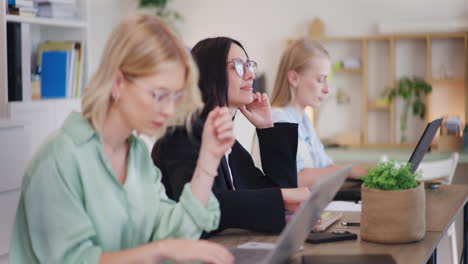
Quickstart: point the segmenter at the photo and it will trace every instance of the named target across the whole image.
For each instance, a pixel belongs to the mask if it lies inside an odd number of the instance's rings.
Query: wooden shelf
[[[368,110],[381,111],[389,111],[390,109],[390,104],[380,104],[372,103],[368,103]]]
[[[9,22],[25,23],[29,24],[38,25],[42,25],[59,27],[78,28],[85,28],[88,26],[87,22],[76,20],[64,20],[48,18],[34,17],[21,16],[15,15],[6,15],[6,21]]]
[[[416,144],[417,143],[366,143],[368,144],[364,144],[360,145],[361,148],[376,149],[405,149],[412,150],[415,148]]]
[[[465,82],[464,80],[460,79],[452,79],[446,80],[436,79],[432,79],[434,80],[429,80],[430,84],[434,86],[449,86],[451,87],[456,86],[463,86]]]
[[[420,66],[424,72],[418,75],[429,77],[426,81],[434,86],[433,92],[428,95],[426,122],[430,120],[432,113],[449,112],[459,113],[462,118],[468,119],[468,76],[466,72],[468,65],[467,55],[468,43],[468,32],[456,32],[433,33],[427,32],[367,35],[349,36],[332,36],[322,35],[309,38],[322,42],[324,46],[330,45],[330,49],[348,48],[351,54],[360,54],[361,66],[357,69],[334,69],[333,74],[347,73],[352,74],[361,81],[348,84],[354,87],[360,87],[360,101],[362,105],[360,109],[362,140],[361,146],[370,147],[395,147],[399,148],[414,147],[414,144],[399,144],[397,137],[399,124],[398,109],[394,103],[385,104],[381,103],[376,104],[373,100],[382,89],[370,89],[369,86],[374,86],[381,81],[385,83],[385,86],[396,87],[401,76],[414,74],[417,66],[411,66],[400,73],[395,70],[399,68],[398,60],[404,56],[412,55],[413,46],[418,48],[425,47],[425,67]],[[453,63],[453,61],[461,61],[454,64],[457,68],[462,67],[461,62],[464,68],[455,74],[455,79],[451,80],[430,79],[433,73],[433,65],[437,65],[436,62]],[[441,47],[451,48],[452,42],[456,42],[456,53],[460,54],[459,58],[450,58],[445,62]],[[380,130],[385,129],[388,120],[388,131],[384,134],[379,134]],[[419,63],[423,63],[421,54],[415,54]],[[369,142],[381,142],[386,144],[369,144]],[[398,52],[400,43],[404,52]],[[385,60],[375,60],[381,57]],[[376,122],[376,112],[379,118]],[[344,85],[338,82],[337,86]],[[450,43],[445,43],[446,39]],[[438,99],[440,103],[435,103]]]
[[[362,68],[350,68],[352,69],[340,68],[342,69],[338,69],[334,70],[334,72],[339,73],[362,73]]]
[[[314,39],[321,41],[361,41],[365,36],[328,36],[323,36],[321,37],[315,37]]]
[[[312,38],[321,41],[350,41],[371,40],[379,40],[402,39],[424,39],[428,38],[433,39],[459,38],[463,39],[466,35],[466,32],[451,32],[447,33],[411,33],[389,34],[368,35],[356,36],[324,36]]]

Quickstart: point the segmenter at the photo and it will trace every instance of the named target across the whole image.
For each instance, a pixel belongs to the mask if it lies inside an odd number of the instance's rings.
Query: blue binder
[[[65,51],[43,51],[42,56],[41,89],[41,98],[45,99],[54,98],[66,98],[67,84],[67,74],[69,66],[69,52]]]

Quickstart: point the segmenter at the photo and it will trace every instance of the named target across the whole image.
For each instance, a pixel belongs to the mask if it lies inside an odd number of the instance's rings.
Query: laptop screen
[[[414,150],[408,162],[412,164],[411,172],[413,172],[414,173],[417,169],[424,156],[428,150],[433,139],[442,122],[442,118],[434,120],[427,125]]]

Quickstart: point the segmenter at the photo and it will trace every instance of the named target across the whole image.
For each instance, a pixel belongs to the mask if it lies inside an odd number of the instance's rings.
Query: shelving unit
[[[78,15],[78,20],[67,20],[50,18],[34,17],[26,17],[6,14],[6,5],[1,4],[0,11],[0,21],[2,21],[2,31],[0,35],[0,67],[5,69],[0,76],[0,80],[2,85],[0,95],[0,117],[15,120],[20,120],[28,124],[37,124],[33,126],[26,125],[26,128],[31,130],[29,142],[31,151],[35,150],[38,145],[47,133],[58,127],[63,121],[68,113],[73,110],[80,111],[80,99],[71,98],[61,99],[51,99],[32,101],[31,96],[31,73],[36,63],[37,51],[39,44],[48,41],[80,41],[83,54],[83,68],[82,72],[83,78],[81,85],[85,85],[87,78],[89,69],[87,56],[89,47],[88,32],[88,28],[89,0],[76,0]],[[8,102],[8,77],[5,73],[7,70],[6,23],[17,23],[21,25],[21,47],[22,65],[23,84],[22,91],[22,101]],[[49,120],[44,125],[33,120]],[[44,131],[38,133],[33,131]]]
[[[11,233],[20,191],[20,186],[26,166],[39,147],[54,130],[58,129],[71,111],[81,111],[81,100],[77,98],[38,100],[31,100],[31,86],[30,81],[24,81],[22,89],[23,97],[21,101],[8,101],[7,32],[7,23],[16,23],[21,25],[21,44],[16,48],[21,49],[21,75],[27,80],[31,80],[31,73],[36,62],[37,49],[40,43],[47,41],[80,41],[83,54],[83,77],[82,86],[87,82],[89,67],[88,52],[89,48],[88,31],[89,0],[76,0],[79,20],[68,20],[33,17],[25,17],[6,14],[6,1],[1,1],[0,10],[0,142],[2,147],[0,165],[5,176],[0,189],[0,234],[0,261],[7,259]]]
[[[0,80],[3,87],[1,87],[0,106],[0,118],[14,118],[11,114],[10,103],[8,100],[8,76],[4,73],[8,71],[6,65],[8,59],[6,55],[7,53],[6,40],[7,36],[6,31],[6,23],[17,23],[21,25],[21,34],[22,38],[21,49],[22,57],[31,59],[23,60],[23,75],[26,75],[23,79],[23,98],[21,102],[27,102],[31,100],[31,90],[30,77],[34,67],[38,47],[42,42],[51,41],[80,41],[83,53],[83,80],[82,85],[86,83],[89,69],[87,56],[89,47],[88,32],[89,0],[76,0],[78,13],[78,20],[69,20],[49,18],[21,16],[6,14],[6,5],[2,4],[0,8],[0,20],[2,23],[2,28],[0,34],[0,67],[5,69],[0,76]],[[69,99],[72,101],[76,99]]]
[[[332,118],[335,122],[328,122],[322,126],[317,123],[321,134],[328,136],[339,131],[335,123],[343,123],[342,127],[352,132],[356,132],[356,126],[352,123],[358,123],[361,136],[361,146],[392,146],[401,147],[415,144],[427,122],[446,114],[459,116],[463,122],[467,122],[468,112],[468,32],[447,33],[396,34],[388,35],[358,36],[326,36],[313,38],[324,44],[331,54],[332,61],[346,59],[350,56],[360,59],[362,65],[360,69],[342,69],[335,71],[331,86],[332,90],[345,86],[347,91],[351,96],[351,106],[343,106],[354,113],[354,118],[349,122],[351,114],[345,114],[343,119],[337,120],[342,114],[343,110],[333,110],[337,118]],[[409,114],[407,134],[410,142],[404,144],[400,143],[399,119],[401,103],[398,99],[388,105],[376,104],[375,101],[385,89],[395,87],[398,79],[404,76],[418,76],[426,79],[433,87],[433,93],[426,98],[427,112],[425,120],[421,120]],[[325,108],[340,108],[341,106],[330,104]],[[321,116],[327,116],[327,109],[322,109]],[[356,93],[360,94],[360,98],[352,97]],[[350,55],[349,50],[355,51]],[[356,106],[361,106],[359,111]]]
[[[390,104],[386,105],[384,105],[373,103],[368,103],[367,109],[370,111],[390,111]]]

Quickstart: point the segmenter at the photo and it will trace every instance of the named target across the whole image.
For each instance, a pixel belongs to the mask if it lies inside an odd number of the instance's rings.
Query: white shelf
[[[7,22],[12,22],[25,23],[37,25],[55,26],[57,27],[80,28],[87,28],[88,25],[87,22],[76,20],[63,20],[48,18],[34,17],[30,17],[14,15],[6,15],[6,18]]]
[[[31,107],[45,105],[61,103],[60,104],[66,103],[64,104],[78,104],[78,106],[81,102],[81,98],[58,98],[56,99],[43,99],[39,100],[21,101],[13,101],[9,102],[9,105],[13,107]]]

